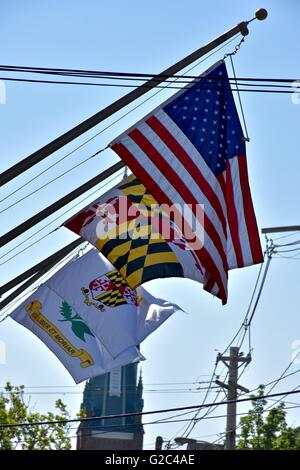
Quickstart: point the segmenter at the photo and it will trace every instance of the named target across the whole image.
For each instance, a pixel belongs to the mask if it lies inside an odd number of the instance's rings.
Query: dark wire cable
[[[199,405],[192,405],[188,406],[154,410],[120,414],[112,415],[98,416],[82,418],[66,419],[60,420],[42,421],[31,423],[9,423],[5,424],[1,423],[0,428],[9,428],[48,425],[68,423],[77,422],[87,422],[111,419],[131,417],[140,416],[163,413],[174,412],[186,410],[190,410],[201,407],[202,408],[207,408],[213,406],[210,402],[209,404]],[[273,394],[254,397],[223,401],[216,403],[216,405],[225,405],[231,403],[239,403],[251,401],[257,401],[269,398],[273,398],[281,396],[288,396],[300,393],[300,390],[294,390],[290,391],[286,391]]]
[[[117,173],[105,183],[79,201],[54,219],[38,230],[14,247],[0,257],[0,259],[4,258],[10,253],[14,251],[27,241],[32,238],[53,223],[71,211],[76,207],[86,200],[109,184],[113,181],[121,176],[121,173]],[[18,256],[28,249],[33,246],[46,237],[58,230],[62,226],[58,226],[47,234],[21,250],[0,264],[1,266]]]
[[[193,75],[182,74],[170,75],[163,75],[159,74],[127,72],[103,71],[97,71],[74,69],[45,68],[41,67],[14,66],[0,65],[0,70],[4,71],[29,73],[48,74],[67,76],[75,76],[97,78],[114,78],[118,79],[123,78],[142,78],[144,79],[164,77],[166,80],[174,78],[179,79],[197,79],[200,77]],[[297,82],[298,79],[292,78],[275,78],[243,77],[237,79],[244,81],[282,82],[289,83]],[[224,47],[241,35],[239,33],[220,48],[218,50]],[[235,80],[235,77],[229,77],[230,80]],[[218,80],[219,80],[219,77],[213,77]],[[240,43],[235,47],[239,47],[241,43]],[[231,54],[225,54],[228,56]]]
[[[137,86],[127,84],[105,83],[76,82],[70,81],[39,80],[35,79],[21,79],[9,77],[0,77],[0,80],[5,81],[33,83],[45,84],[64,85],[90,86],[107,87],[135,88]],[[265,93],[292,94],[298,91],[289,86],[290,90],[267,89],[245,88],[246,89],[231,88],[232,91],[248,92]],[[225,90],[228,88],[224,88],[208,86],[207,87],[199,86],[203,90]],[[153,89],[153,86],[140,84],[139,87]],[[184,87],[172,86],[168,89],[180,90]],[[161,85],[156,85],[155,88],[158,89],[165,89],[165,86]]]
[[[29,197],[35,194],[52,183],[56,181],[67,174],[68,174],[72,171],[88,161],[97,156],[108,148],[108,146],[106,146],[106,147],[96,152],[92,155],[88,157],[84,160],[73,166],[67,170],[42,185],[13,203],[8,206],[0,211],[0,214],[15,206]]]
[[[152,99],[163,91],[160,89],[142,101],[108,125],[92,136],[81,144],[54,163],[19,187],[13,191],[4,198],[0,200],[2,202],[29,184],[37,178],[55,166],[59,163],[67,158],[75,152],[91,141],[110,128],[120,121],[125,117],[133,112],[144,104]],[[198,61],[193,65],[187,69],[186,74],[197,67],[229,44],[237,38],[235,36],[204,58]],[[163,89],[168,89],[170,84],[167,84]],[[169,82],[172,83],[177,81],[176,75],[173,81]],[[185,77],[185,73],[181,76]]]

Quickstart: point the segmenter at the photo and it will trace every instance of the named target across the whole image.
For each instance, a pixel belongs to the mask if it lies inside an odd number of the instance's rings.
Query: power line
[[[54,219],[38,230],[14,247],[8,251],[4,254],[0,256],[0,260],[5,257],[10,253],[14,251],[27,241],[32,238],[39,233],[49,226],[81,204],[95,194],[105,187],[113,181],[119,178],[123,174],[118,172],[111,178],[105,183],[92,192],[90,193],[68,209]],[[23,253],[24,251],[33,246],[47,236],[59,229],[62,226],[59,226],[53,230],[46,235],[24,248],[8,259],[2,263],[0,265],[1,266],[5,264],[12,259]]]
[[[30,83],[47,84],[62,85],[91,86],[106,87],[129,88],[136,90],[136,85],[125,84],[115,83],[100,83],[80,82],[68,81],[46,80],[5,77],[0,77],[0,80],[4,81],[21,82]],[[277,89],[280,85],[268,85],[269,88],[262,89],[256,88],[231,88],[232,91],[246,92],[265,93],[292,94],[299,92],[297,88],[281,85],[281,86],[285,88],[290,88],[286,90]],[[220,91],[228,89],[226,88],[209,86],[203,87],[202,84],[199,84],[199,88],[203,90],[216,90]],[[153,85],[142,84],[137,88],[153,89]],[[178,90],[184,89],[183,87],[177,86],[170,86],[169,89]],[[165,86],[161,85],[155,85],[155,88],[160,89],[165,89]],[[237,83],[237,85],[242,86],[248,86],[242,83]],[[261,86],[252,84],[249,86]],[[270,87],[272,88],[276,87],[276,89],[270,89]],[[196,89],[195,85],[193,85]]]
[[[87,190],[87,188],[94,186],[96,177],[75,190],[71,192],[71,193],[42,211],[26,221],[22,224],[9,232],[2,237],[2,243],[3,245],[7,243],[20,233],[20,231],[26,230],[32,223],[35,224],[39,221],[46,217],[55,211],[57,206],[61,204],[65,205],[67,200],[69,200],[70,196],[77,197],[73,195],[79,192],[79,194]],[[37,158],[39,153],[43,154],[45,150],[57,144],[61,139],[66,138],[66,135],[71,133],[69,132],[54,141],[33,154],[29,157],[21,162],[21,163],[25,165],[25,160],[29,162],[31,158]],[[5,183],[5,178],[10,178],[10,174],[17,171],[18,164],[3,173]],[[207,57],[190,68],[189,70],[191,70],[209,57],[215,53],[220,49],[225,46],[225,44],[218,49],[214,51]],[[110,171],[113,167],[112,167],[105,171]],[[120,163],[114,166],[121,165],[121,161]],[[86,120],[83,124],[88,122]],[[168,84],[167,86],[164,88],[168,88]],[[123,115],[120,119],[125,116]],[[156,94],[160,92],[159,90]],[[98,112],[97,116],[100,114]],[[233,40],[234,38],[230,39]]]
[[[203,393],[207,389],[205,388],[201,389],[181,389],[176,390],[176,389],[158,390],[150,389],[151,390],[144,389],[142,393],[163,394],[182,394],[180,393],[189,394],[198,394]],[[82,395],[82,391],[55,391],[51,392],[20,392],[20,395],[31,395],[29,396],[35,395],[48,396],[52,395],[57,396],[64,395],[62,396],[71,395]],[[88,392],[88,395],[98,395],[100,391],[95,391],[93,392]],[[134,393],[135,395],[136,391],[134,390],[126,390],[126,394]],[[5,395],[9,395],[9,392],[1,392],[0,394]],[[219,389],[219,387],[212,387],[216,389]]]
[[[168,386],[175,385],[195,385],[199,384],[210,383],[210,381],[193,381],[191,382],[161,382],[147,383],[143,383],[143,386],[147,386],[168,385]],[[42,389],[47,388],[45,389],[60,388],[74,388],[78,389],[80,386],[84,387],[84,385],[45,385],[27,386],[26,384],[26,389]],[[99,390],[102,388],[97,386],[92,386],[94,387],[89,387],[89,390]],[[200,376],[198,377],[210,377],[210,375],[208,374],[204,374]],[[0,389],[4,389],[6,387],[0,387]],[[132,385],[128,385],[129,388]]]
[[[141,87],[138,87],[108,106],[82,122],[19,162],[2,173],[1,180],[2,184],[6,184],[14,178],[41,161],[62,147],[81,135],[107,118],[143,95],[148,91],[164,81],[164,75],[174,75],[194,62],[207,55],[213,51],[214,53],[220,45],[224,45],[230,39],[232,39],[239,34],[244,34],[248,33],[247,22],[242,22],[212,41],[206,44],[162,72],[155,79],[151,78]],[[152,88],[144,88],[149,86]]]
[[[300,393],[300,390],[292,390],[268,395],[264,395],[255,397],[245,398],[235,400],[223,401],[217,403],[200,405],[193,405],[166,409],[162,409],[142,412],[137,412],[112,415],[90,417],[58,420],[45,421],[41,421],[32,423],[18,423],[0,424],[0,428],[5,428],[31,426],[49,425],[76,422],[86,422],[102,420],[107,419],[111,419],[131,417],[138,416],[155,414],[172,412],[176,411],[191,410],[197,408],[207,408],[213,405],[219,406],[221,405],[225,405],[229,403],[239,403],[251,401],[256,401],[268,398],[272,398],[282,396],[287,396]]]
[[[126,166],[123,161],[119,161],[96,176],[90,180],[86,182],[58,200],[12,229],[0,237],[2,247],[17,237],[25,231],[29,230],[31,228],[66,205],[71,202],[76,198],[95,186],[108,178]]]
[[[67,76],[97,78],[114,79],[133,79],[131,80],[139,79],[144,80],[151,78],[160,80],[162,76],[165,80],[176,78],[176,80],[185,79],[196,80],[200,77],[196,75],[178,74],[173,75],[167,74],[144,73],[128,72],[104,71],[97,71],[74,69],[64,69],[40,67],[16,66],[0,65],[0,70],[7,72],[54,75]],[[234,77],[228,77],[228,80],[232,81],[241,80],[239,81],[264,82],[277,82],[290,83],[299,82],[299,79],[293,78],[276,78],[254,77]],[[212,80],[226,80],[222,77],[212,77]],[[183,83],[187,83],[185,80]]]
[[[37,178],[51,169],[59,163],[64,160],[70,156],[75,152],[91,141],[110,128],[127,116],[133,112],[144,104],[152,99],[163,91],[161,88],[150,96],[139,103],[133,107],[128,111],[124,113],[118,118],[95,134],[86,140],[81,144],[62,157],[44,170],[28,180],[27,182],[17,188],[5,197],[0,200],[2,202],[10,197],[17,192],[22,189],[33,181]],[[194,69],[204,62],[213,55],[236,39],[234,36],[233,38],[228,41],[210,54],[204,59],[200,60],[195,64],[189,68],[186,72],[187,73]],[[169,88],[168,83],[165,87],[165,90]],[[175,82],[178,80],[175,76],[173,82]],[[185,73],[181,76],[185,77]]]
[[[21,198],[0,211],[0,214],[6,211],[27,199],[29,197],[35,194],[46,187],[50,184],[56,181],[67,174],[74,170],[80,166],[98,155],[108,148],[109,147],[104,147],[106,148],[101,149],[77,164],[72,166],[72,167],[60,174],[55,177],[34,190]]]
[[[132,72],[106,71],[99,71],[76,69],[55,68],[39,67],[18,66],[0,65],[0,70],[7,71],[44,74],[50,74],[67,76],[94,77],[98,78],[103,76],[113,78],[125,78],[129,77],[134,78],[143,78],[145,79],[150,78],[159,79],[162,77],[166,79],[173,78],[179,79],[183,78],[194,79],[200,78],[196,75],[178,74],[171,75],[169,74],[163,74]],[[238,80],[249,81],[282,82],[291,83],[296,81],[299,79],[291,78],[279,78],[247,77],[238,78]],[[237,34],[226,44],[221,47],[225,47],[229,43],[236,39]],[[229,80],[235,80],[235,77],[230,77]],[[215,76],[216,81],[220,79]]]

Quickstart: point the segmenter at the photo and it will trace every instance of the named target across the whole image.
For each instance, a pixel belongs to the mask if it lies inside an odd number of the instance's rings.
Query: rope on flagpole
[[[235,82],[238,99],[242,117],[244,129],[244,140],[248,142],[250,142],[250,138],[248,132],[247,126],[241,99],[239,86],[238,85],[237,79],[233,62],[233,56],[237,54],[242,44],[245,40],[244,36],[240,41],[235,47],[234,51],[230,53],[225,54],[224,56],[224,60],[228,57],[229,57],[231,64],[232,69]]]

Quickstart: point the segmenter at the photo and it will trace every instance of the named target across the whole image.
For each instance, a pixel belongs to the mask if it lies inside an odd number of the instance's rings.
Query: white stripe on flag
[[[227,257],[229,270],[237,267],[237,260],[235,251],[232,240],[231,236],[231,232],[229,227],[227,223]]]
[[[240,179],[239,168],[237,158],[239,157],[235,157],[229,160],[230,164],[230,169],[233,186],[234,197],[234,201],[238,218],[238,226],[239,236],[243,259],[245,265],[253,264],[251,249],[249,239],[245,218],[243,200],[241,188],[240,183]]]
[[[226,252],[226,234],[224,234],[223,228],[220,220],[216,212],[195,181],[193,177],[177,158],[176,156],[154,131],[146,123],[142,123],[137,128],[151,143],[156,149],[161,156],[171,168],[173,168],[192,193],[196,200],[203,204],[206,215],[214,225],[220,237],[225,254]]]

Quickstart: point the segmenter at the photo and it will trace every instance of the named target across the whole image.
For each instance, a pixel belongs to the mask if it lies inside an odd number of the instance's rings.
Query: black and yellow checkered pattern
[[[152,207],[157,206],[157,202],[140,181],[134,176],[130,176],[127,180],[119,185],[118,189],[124,193],[132,204],[139,209],[139,211],[144,217],[142,226],[138,226],[127,221],[118,227],[118,235],[110,238],[109,233],[106,239],[98,239],[96,246],[113,265],[120,272],[131,288],[135,288],[145,282],[155,278],[172,277],[183,277],[183,272],[182,267],[175,254],[168,243],[158,231],[153,232],[153,228],[151,224],[151,218],[156,209]],[[162,214],[156,214],[159,218]]]
[[[116,307],[128,303],[126,299],[120,291],[120,287],[127,287],[127,283],[119,272],[115,269],[105,274],[114,284],[114,288],[106,292],[96,296],[94,296],[94,299],[100,302],[109,307]]]

